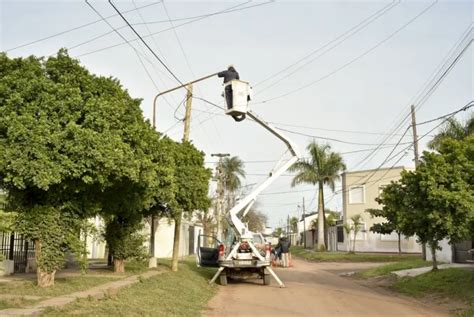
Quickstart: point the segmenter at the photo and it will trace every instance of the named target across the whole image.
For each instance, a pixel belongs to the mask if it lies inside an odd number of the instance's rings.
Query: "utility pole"
[[[288,238],[291,232],[290,229],[290,217],[288,213],[287,218],[287,234]]]
[[[175,219],[174,236],[173,242],[172,265],[172,271],[178,271],[179,246],[180,236],[181,231],[182,215],[180,212],[179,214],[175,215]],[[191,116],[192,98],[192,83],[187,86],[186,102],[186,106],[184,122],[183,142],[189,141],[190,127]]]
[[[415,168],[417,168],[419,164],[418,140],[416,125],[415,109],[414,105],[411,105],[411,110],[412,128],[413,136],[414,156]],[[426,260],[426,245],[424,242],[422,245],[422,256],[423,260]]]
[[[191,117],[192,97],[193,88],[192,84],[189,84],[187,88],[186,103],[186,107],[184,123],[184,128],[183,141],[189,141],[190,127]]]
[[[218,157],[219,159],[218,165],[216,169],[217,173],[217,208],[216,212],[217,232],[217,239],[222,241],[222,217],[224,206],[224,196],[225,192],[224,187],[224,175],[222,170],[222,159],[231,155],[228,153],[215,153],[210,155],[213,157]]]
[[[306,250],[306,231],[305,214],[305,200],[303,196],[302,210],[303,208],[303,241],[304,247]]]

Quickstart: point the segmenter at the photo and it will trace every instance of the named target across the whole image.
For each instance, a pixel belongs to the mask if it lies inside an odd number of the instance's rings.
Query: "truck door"
[[[219,240],[212,236],[204,235],[198,235],[198,247],[196,251],[198,263],[199,267],[218,267],[219,247],[221,243]]]

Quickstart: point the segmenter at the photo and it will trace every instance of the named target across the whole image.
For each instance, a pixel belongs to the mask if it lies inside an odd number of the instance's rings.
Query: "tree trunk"
[[[433,268],[432,270],[434,271],[438,270],[436,255],[436,248],[437,244],[436,242],[432,242],[430,243],[432,256]]]
[[[318,234],[317,249],[320,251],[325,251],[325,245],[324,240],[325,242],[324,225],[324,210],[323,199],[324,199],[323,192],[322,188],[323,186],[322,182],[319,182],[319,186],[318,211]]]
[[[399,255],[400,255],[402,251],[401,250],[401,236],[400,232],[397,232],[398,236],[398,251]]]
[[[114,273],[125,273],[125,263],[123,259],[115,259],[113,260],[114,266]]]
[[[327,220],[325,212],[325,208],[324,193],[324,184],[320,185],[320,190],[322,194],[321,196],[322,198],[322,208],[323,212],[324,228],[324,238],[325,250],[328,250],[328,227]]]
[[[178,271],[178,267],[179,249],[180,240],[181,222],[182,215],[180,212],[175,218],[174,239],[173,243],[172,264],[171,270],[175,272]]]
[[[354,237],[353,242],[352,253],[355,253],[356,237],[357,233],[354,229]]]
[[[160,218],[153,215],[150,218],[150,255],[148,267],[151,268],[156,268],[157,266],[157,259],[155,255],[155,234],[158,226],[159,220]]]
[[[48,287],[54,286],[55,277],[56,269],[51,272],[43,271],[43,270],[39,264],[41,255],[42,242],[36,239],[35,244],[35,253],[36,263],[38,263],[37,268],[37,282],[38,286],[43,288]]]

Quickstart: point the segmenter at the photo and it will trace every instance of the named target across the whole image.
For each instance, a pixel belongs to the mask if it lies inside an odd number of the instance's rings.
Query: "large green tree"
[[[403,234],[410,236],[416,234],[420,242],[428,244],[431,248],[433,269],[437,269],[436,252],[439,247],[439,241],[446,238],[452,243],[471,237],[474,233],[474,135],[470,135],[460,142],[450,138],[443,139],[438,148],[439,153],[425,152],[419,165],[415,171],[403,171],[401,179],[397,182],[393,182],[384,189],[380,197],[379,202],[388,208],[398,210],[397,226]]]
[[[245,178],[246,175],[245,170],[245,166],[242,160],[237,156],[233,156],[231,157],[224,157],[220,163],[218,164],[218,168],[222,174],[221,176],[223,180],[224,190],[226,197],[226,209],[232,208],[235,203],[236,197],[236,193],[241,187],[241,178]]]
[[[62,267],[65,251],[83,251],[76,248],[82,244],[77,241],[84,219],[104,210],[112,214],[112,208],[103,196],[113,193],[124,193],[129,184],[140,206],[133,206],[133,212],[145,209],[159,198],[148,194],[141,196],[146,187],[159,188],[160,176],[152,166],[153,157],[143,153],[154,133],[144,120],[140,108],[140,100],[131,98],[116,79],[96,76],[90,73],[75,60],[70,58],[63,49],[57,55],[46,59],[34,57],[12,59],[0,53],[0,186],[8,191],[9,206],[18,213],[18,229],[35,242],[38,268],[38,285],[43,286],[53,285],[56,271]],[[120,199],[116,197],[111,204],[117,206]],[[119,215],[124,208],[117,208]]]
[[[346,167],[340,154],[331,151],[330,145],[326,144],[321,144],[313,141],[308,144],[307,149],[310,155],[309,159],[303,159],[295,163],[289,170],[297,173],[292,182],[292,187],[301,184],[309,184],[317,186],[318,204],[318,241],[317,246],[319,250],[327,250],[327,245],[325,230],[327,227],[325,215],[324,186],[328,186],[333,193],[335,189],[335,183],[340,179],[339,175]]]
[[[401,217],[399,213],[400,207],[398,201],[394,201],[388,205],[383,205],[381,209],[369,209],[365,210],[373,217],[383,218],[384,221],[374,224],[370,229],[371,232],[382,234],[391,234],[392,232],[396,232],[398,236],[398,250],[399,254],[402,252],[401,247],[401,230],[400,219]],[[383,202],[378,196],[375,200],[379,203]],[[387,193],[391,190],[395,188],[388,188]]]
[[[429,148],[437,150],[440,146],[442,141],[446,139],[463,140],[468,136],[474,134],[474,113],[471,113],[468,119],[464,122],[459,121],[455,118],[449,118],[438,133],[432,138],[428,144]]]
[[[175,164],[174,175],[176,185],[174,195],[175,202],[172,207],[172,217],[175,223],[172,262],[172,271],[178,271],[179,246],[181,226],[183,216],[191,217],[194,212],[207,210],[210,206],[211,202],[208,196],[209,186],[209,182],[212,174],[210,169],[206,168],[204,161],[205,157],[204,153],[198,150],[189,142],[185,141],[181,143],[177,143],[167,139],[169,149],[173,154]]]

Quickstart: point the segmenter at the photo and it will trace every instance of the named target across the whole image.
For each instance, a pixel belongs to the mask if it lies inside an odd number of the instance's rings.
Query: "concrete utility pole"
[[[303,208],[303,240],[304,248],[306,248],[306,231],[305,214],[305,200],[303,196],[302,210]]]
[[[190,127],[191,117],[192,97],[193,88],[192,84],[189,84],[187,88],[186,103],[186,107],[184,123],[184,128],[183,141],[189,141]]]
[[[290,227],[290,217],[288,213],[287,218],[287,234],[288,238],[291,232]]]
[[[415,168],[417,168],[419,164],[418,140],[416,125],[415,109],[414,105],[411,105],[411,110],[412,126],[413,138],[414,152],[414,156]],[[426,260],[426,245],[424,242],[422,245],[422,256],[423,260]]]
[[[222,217],[224,206],[224,175],[222,169],[221,171],[222,165],[222,160],[224,157],[228,157],[231,155],[228,153],[215,153],[210,155],[213,157],[218,157],[219,159],[218,166],[216,167],[217,175],[217,211],[216,215],[217,229],[217,239],[222,241]]]

